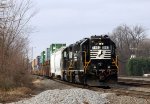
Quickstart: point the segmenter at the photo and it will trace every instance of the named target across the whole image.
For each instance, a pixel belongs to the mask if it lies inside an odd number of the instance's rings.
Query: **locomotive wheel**
[[[51,78],[54,78],[55,76],[54,72],[53,74],[52,72]]]
[[[63,74],[63,81],[67,81],[66,77],[67,78],[65,71]]]
[[[86,85],[87,85],[87,76],[88,75],[84,74],[83,79],[83,84]]]
[[[72,76],[72,83],[75,83],[75,73],[73,71]]]

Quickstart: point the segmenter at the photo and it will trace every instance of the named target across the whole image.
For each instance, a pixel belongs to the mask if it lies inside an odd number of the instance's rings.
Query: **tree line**
[[[123,75],[127,75],[129,73],[128,66],[128,61],[133,58],[150,58],[150,39],[146,36],[148,36],[146,32],[147,31],[144,27],[139,25],[131,26],[123,25],[119,25],[121,26],[116,27],[110,35],[112,39],[116,44],[117,49],[117,53],[119,60],[119,74]],[[142,70],[140,67],[136,70]],[[147,69],[150,73],[150,68],[148,69]],[[139,62],[141,62],[140,60]],[[148,74],[148,71],[147,72]]]
[[[30,11],[32,7],[31,2],[30,0],[1,0],[0,3],[0,88],[8,89],[11,87],[22,86],[26,85],[29,81],[28,71],[27,71],[29,67],[29,60],[28,55],[29,47],[29,38],[28,40],[29,30],[28,23],[34,14],[33,12],[31,13]]]

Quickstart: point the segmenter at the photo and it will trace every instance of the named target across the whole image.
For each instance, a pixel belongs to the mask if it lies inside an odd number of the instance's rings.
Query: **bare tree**
[[[21,77],[18,76],[21,75],[19,72],[24,73],[26,68],[27,68],[25,63],[27,59],[27,53],[26,53],[28,49],[28,32],[26,31],[27,25],[27,24],[30,20],[35,14],[35,13],[30,11],[32,7],[31,2],[30,0],[1,0],[0,3],[0,45],[0,87],[5,87],[3,88],[10,87],[13,85],[19,85],[14,83],[22,82],[17,80],[21,80]],[[20,74],[15,74],[18,73]]]
[[[130,27],[126,25],[123,25],[119,26],[115,29],[114,30],[111,35],[111,37],[116,44],[117,48],[117,53],[118,51],[119,58],[121,69],[122,69],[121,74],[125,74],[125,67],[126,63],[128,60],[132,55],[137,56],[138,51],[137,51],[142,43],[146,36],[145,32],[146,30],[141,26],[136,26]]]
[[[148,39],[144,39],[144,40],[139,46],[137,52],[137,56],[139,57],[143,57],[150,58],[150,39],[146,38]]]

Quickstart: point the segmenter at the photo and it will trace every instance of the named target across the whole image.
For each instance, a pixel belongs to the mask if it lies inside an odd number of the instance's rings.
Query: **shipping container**
[[[62,47],[53,53],[51,55],[50,67],[51,71],[51,76],[56,76],[56,77],[58,76],[62,77],[61,74],[62,76],[61,72],[61,69],[62,65],[61,67],[62,63],[61,65],[62,51],[63,51],[65,47]]]
[[[42,55],[41,57],[42,53],[41,51],[40,60],[40,64],[42,64]]]
[[[66,45],[67,44],[58,43],[56,44],[51,44],[50,47],[50,52],[51,54],[55,52],[57,50],[62,47],[65,47]]]
[[[45,60],[48,61],[50,60],[50,48],[46,48],[45,55]]]
[[[42,53],[41,51],[41,56],[40,63],[43,64],[45,63],[45,51],[43,51]]]
[[[37,56],[36,59],[36,65],[35,69],[38,70],[39,70],[40,64],[40,56]]]
[[[33,60],[35,60],[34,70],[37,70],[38,65],[37,62],[37,58]]]
[[[40,65],[40,58],[42,57],[38,56],[37,57],[37,64]]]
[[[35,60],[35,65],[33,66],[37,66],[38,65],[37,61],[37,57]]]

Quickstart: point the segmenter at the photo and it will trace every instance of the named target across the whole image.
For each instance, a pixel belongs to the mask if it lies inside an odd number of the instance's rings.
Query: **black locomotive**
[[[118,62],[117,57],[115,51],[116,47],[114,42],[106,35],[104,36],[92,36],[89,38],[85,38],[79,41],[78,41],[74,44],[72,44],[64,49],[62,53],[62,58],[61,62],[62,70],[61,68],[62,74],[62,80],[69,81],[69,82],[87,84],[93,86],[102,85],[108,83],[106,84],[112,83],[116,83],[118,78],[117,76],[118,70]]]

